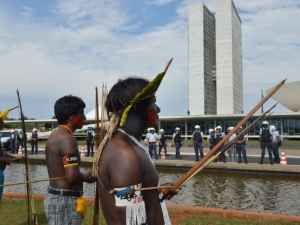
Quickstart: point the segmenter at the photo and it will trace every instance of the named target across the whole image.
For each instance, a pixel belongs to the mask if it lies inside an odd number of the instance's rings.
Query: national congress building
[[[241,20],[233,1],[231,0],[215,0],[215,13],[211,12],[204,4],[194,4],[189,7],[188,18],[188,59],[189,63],[188,67],[189,71],[189,111],[191,115],[218,114],[238,114],[243,113],[243,78],[242,67]]]

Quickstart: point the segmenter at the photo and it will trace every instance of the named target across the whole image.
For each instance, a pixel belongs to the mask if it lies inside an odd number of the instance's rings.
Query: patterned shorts
[[[82,221],[82,220],[81,216],[77,213],[76,213],[75,209],[76,199],[79,197],[68,196],[56,195],[48,193],[44,203],[45,210],[48,221],[48,225],[80,225]]]
[[[4,183],[4,171],[0,169],[0,185],[3,185]],[[0,201],[2,199],[3,191],[4,187],[2,186],[0,186]]]

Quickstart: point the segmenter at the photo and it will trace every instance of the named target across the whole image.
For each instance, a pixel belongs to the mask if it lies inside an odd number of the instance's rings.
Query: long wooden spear
[[[96,86],[95,91],[95,105],[96,109],[95,114],[96,125],[95,134],[95,149],[97,149],[99,145],[100,141],[100,135],[99,116],[99,106],[98,93],[98,89]],[[96,191],[94,201],[94,208],[93,221],[93,225],[98,225],[99,223],[99,185],[97,180],[96,185]],[[95,167],[96,169],[95,160],[93,163],[93,170],[94,176],[96,176],[96,172]]]
[[[198,173],[206,167],[217,158],[220,154],[225,152],[234,144],[239,140],[239,138],[248,133],[250,129],[252,129],[258,122],[266,117],[268,113],[270,113],[277,105],[278,104],[274,104],[273,106],[269,108],[269,109],[256,119],[248,126],[240,132],[221,149],[218,153],[213,156],[202,165],[197,172]],[[195,174],[194,175],[189,177],[188,180],[190,180]]]
[[[271,107],[256,119],[249,125],[235,136],[229,143],[225,144],[225,145],[222,149],[218,154],[225,152],[227,150],[234,144],[238,141],[240,137],[247,134],[250,130],[251,129],[260,121],[270,115],[266,115],[268,114],[277,106],[277,102],[276,104],[272,105],[272,107]]]
[[[213,147],[203,159],[198,162],[186,173],[181,176],[174,184],[174,189],[178,189],[193,176],[198,173],[199,169],[201,170],[202,166],[208,162],[211,158],[219,152],[222,147],[229,139],[233,134],[237,132],[239,128],[246,124],[247,121],[258,111],[261,106],[279,90],[284,84],[286,80],[283,80],[275,86],[272,89],[264,98],[259,101],[243,119],[226,135],[225,135],[223,139],[218,142],[218,144]]]
[[[26,131],[24,114],[23,113],[21,101],[19,91],[17,90],[18,103],[19,105],[20,115],[22,123],[23,138],[24,148],[24,153],[25,171],[26,187],[26,191],[27,215],[27,223],[28,225],[32,225],[32,215],[31,196],[31,189],[29,171],[29,165],[27,147],[27,138]]]

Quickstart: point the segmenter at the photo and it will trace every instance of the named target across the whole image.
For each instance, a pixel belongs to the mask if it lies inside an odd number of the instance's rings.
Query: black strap
[[[79,191],[75,191],[60,189],[58,189],[50,187],[48,189],[48,193],[56,195],[69,196],[79,197],[82,196],[83,193]]]

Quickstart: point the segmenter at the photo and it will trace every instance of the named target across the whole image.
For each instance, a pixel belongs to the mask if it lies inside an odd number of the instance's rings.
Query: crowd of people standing
[[[261,150],[261,155],[259,163],[263,164],[265,160],[265,152],[267,148],[270,164],[276,163],[280,163],[280,147],[282,143],[282,138],[279,132],[274,125],[269,125],[268,121],[263,121],[259,133],[259,142]],[[232,135],[228,142],[234,140],[234,144],[228,146],[226,151],[221,151],[218,157],[217,161],[222,162],[229,162],[248,163],[247,149],[248,135],[243,133],[244,127],[240,127],[236,133]],[[150,155],[152,159],[157,159],[161,158],[162,149],[164,149],[164,155],[167,155],[167,139],[165,135],[164,129],[160,129],[157,134],[155,128],[148,128],[145,140],[145,142],[148,146]],[[205,146],[204,135],[201,129],[200,125],[195,125],[191,138],[193,149],[194,147],[194,158],[196,162],[205,156],[204,147]],[[234,128],[229,126],[224,132],[222,127],[218,125],[213,129],[209,129],[207,137],[207,143],[208,149],[212,149],[222,138]],[[172,140],[170,140],[175,149],[175,159],[182,159],[182,148],[184,139],[180,127],[176,127],[172,136]],[[157,153],[157,148],[159,149]]]
[[[10,151],[11,153],[16,154],[20,151],[20,147],[24,148],[24,135],[22,130],[17,129],[13,129],[13,130],[6,131],[4,132],[10,135],[5,137],[9,138],[5,141],[1,141],[2,144],[6,151]],[[39,137],[38,130],[37,128],[33,128],[30,137],[29,142],[31,146],[31,154],[38,154],[38,147]]]

